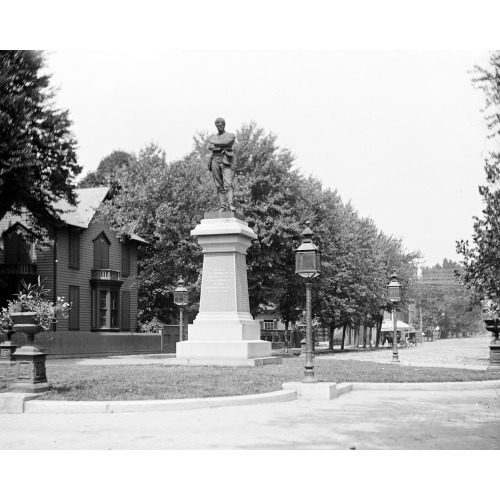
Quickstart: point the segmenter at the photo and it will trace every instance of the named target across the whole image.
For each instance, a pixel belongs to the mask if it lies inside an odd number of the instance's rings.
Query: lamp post
[[[392,363],[399,363],[398,351],[397,342],[397,311],[396,307],[397,303],[401,300],[401,291],[402,287],[397,280],[396,270],[394,268],[391,278],[391,282],[387,285],[388,293],[388,299],[392,302],[393,306],[393,352]]]
[[[183,309],[188,303],[189,298],[188,294],[188,290],[184,286],[184,281],[181,277],[178,281],[178,285],[174,292],[174,302],[180,309],[180,332],[179,339],[182,343],[183,339]]]
[[[312,279],[320,275],[321,271],[321,255],[319,250],[312,241],[313,233],[307,224],[306,229],[302,232],[303,240],[301,244],[295,251],[296,262],[295,263],[295,272],[305,279],[306,291],[306,352],[305,375],[302,383],[316,383],[317,381],[314,375],[312,339],[311,305],[312,295]]]

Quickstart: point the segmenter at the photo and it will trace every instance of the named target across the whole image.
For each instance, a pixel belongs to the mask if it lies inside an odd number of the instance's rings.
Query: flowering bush
[[[500,314],[499,307],[498,303],[495,302],[491,300],[487,299],[482,301],[482,315],[483,319],[491,319],[499,316]]]
[[[163,325],[158,319],[155,318],[150,321],[140,325],[140,331],[143,333],[157,333],[161,332]]]
[[[9,300],[6,308],[2,308],[0,315],[0,322],[2,329],[11,330],[13,323],[11,314],[22,312],[36,312],[36,323],[44,330],[48,330],[52,324],[56,323],[59,318],[67,318],[71,307],[69,303],[65,301],[63,297],[58,297],[55,303],[46,298],[50,292],[41,281],[39,276],[36,284],[28,284],[23,281],[21,293],[16,294],[17,298],[13,300]]]

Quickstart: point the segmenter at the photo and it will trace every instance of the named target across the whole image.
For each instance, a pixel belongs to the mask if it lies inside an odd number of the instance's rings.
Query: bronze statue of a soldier
[[[212,172],[214,181],[217,191],[218,197],[221,207],[218,211],[221,212],[229,210],[234,212],[236,209],[233,203],[234,192],[233,187],[233,179],[234,173],[232,168],[234,156],[233,146],[235,141],[235,135],[225,131],[225,120],[222,118],[217,118],[214,123],[219,133],[209,136],[209,148],[211,152],[208,162],[208,170]]]

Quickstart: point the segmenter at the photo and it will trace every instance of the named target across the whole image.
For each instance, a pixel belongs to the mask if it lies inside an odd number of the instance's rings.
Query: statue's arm
[[[212,136],[210,140],[211,146],[210,144],[210,149],[213,149],[213,146],[217,147],[228,148],[232,147],[235,141],[235,135],[233,134],[225,134],[222,136]]]

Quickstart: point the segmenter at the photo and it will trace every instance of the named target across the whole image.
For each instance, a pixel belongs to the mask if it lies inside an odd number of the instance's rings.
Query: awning
[[[393,320],[384,320],[382,324],[381,331],[393,331],[394,329]],[[397,323],[397,330],[408,329],[412,328],[408,324],[402,321],[398,320]]]

